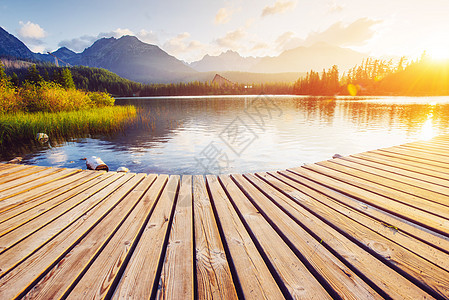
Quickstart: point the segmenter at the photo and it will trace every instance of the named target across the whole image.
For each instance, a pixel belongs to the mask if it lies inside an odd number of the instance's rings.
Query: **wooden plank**
[[[17,173],[36,169],[41,170],[48,168],[46,167],[41,167],[25,165],[9,165],[13,167],[7,168],[0,171],[0,183],[6,182],[10,180],[10,178],[14,178],[14,176],[17,176]]]
[[[424,159],[424,160],[432,162],[432,164],[436,164],[447,168],[447,167],[449,163],[449,158],[441,155],[437,155],[428,153],[422,153],[418,151],[410,150],[406,148],[402,148],[399,146],[398,146],[390,148],[380,149],[380,151],[397,153],[403,155],[409,156],[414,158]]]
[[[13,167],[21,166],[18,164],[14,164],[0,163],[0,174],[5,170],[15,168]]]
[[[0,172],[0,187],[5,183],[15,180],[19,179],[37,172],[45,170],[51,168],[49,167],[28,166],[26,165],[14,165],[17,167],[13,168],[9,168],[5,169]]]
[[[421,146],[417,144],[403,144],[405,145],[400,145],[401,148],[404,148],[413,151],[417,151],[431,154],[438,155],[442,155],[444,156],[449,154],[447,148],[444,149],[436,147],[428,146]]]
[[[0,193],[0,202],[6,199],[26,192],[39,187],[45,184],[47,184],[64,177],[80,172],[82,170],[72,169],[55,169],[55,171],[48,175],[26,183],[17,186],[13,188],[10,188]],[[49,169],[50,172],[53,169]],[[43,171],[42,173],[47,172]]]
[[[364,161],[364,163],[368,162],[384,166],[385,170],[392,168],[402,169],[404,174],[410,174],[409,171],[417,175],[414,176],[418,176],[423,180],[446,186],[449,181],[449,174],[442,173],[435,170],[424,168],[418,164],[409,164],[403,161],[398,160],[394,158],[390,158],[383,156],[370,153],[364,153],[352,155],[350,156]]]
[[[246,299],[282,299],[283,295],[276,282],[272,276],[268,268],[239,217],[235,211],[228,197],[227,197],[216,176],[206,175],[208,186],[211,192],[213,204],[217,215],[217,222],[220,224],[224,234],[225,241],[229,249],[230,255],[236,270],[236,274],[242,290],[243,297]]]
[[[69,299],[103,299],[112,293],[130,256],[149,217],[154,208],[157,201],[167,180],[167,176],[159,176],[156,180],[156,175],[149,175],[144,183],[135,188],[127,198],[131,201],[141,193],[146,192],[125,222],[114,235],[111,240],[106,246],[91,263],[86,265],[82,272],[79,273],[77,279],[73,281],[70,287],[65,291],[64,295]],[[148,190],[146,190],[148,183],[152,183]]]
[[[81,298],[103,298],[112,284],[114,278],[129,250],[133,239],[138,233],[146,218],[153,203],[141,200],[144,194],[157,177],[151,174],[138,183],[117,205],[111,212],[107,215],[80,241],[74,247],[58,264],[48,271],[48,275],[40,280],[25,297],[32,299],[54,299],[64,297],[70,292],[75,284],[83,277],[84,283],[88,282],[88,286],[83,291]]]
[[[171,175],[163,191],[135,249],[132,255],[120,281],[112,297],[114,299],[148,299],[155,296],[158,288],[159,276],[164,258],[164,253],[169,232],[170,222],[176,199],[179,183],[179,176]]]
[[[2,196],[2,192],[9,190],[13,188],[20,187],[35,180],[39,179],[44,178],[52,174],[55,174],[62,171],[64,169],[45,167],[47,168],[39,167],[35,167],[37,168],[32,168],[28,170],[21,172],[9,180],[5,180],[0,186],[0,197]]]
[[[384,174],[378,176],[379,172],[374,171],[367,166],[359,165],[343,160],[333,160],[331,161],[317,163],[317,165],[309,168],[319,172],[324,170],[320,166],[333,170],[327,174],[341,180],[376,193],[388,197],[397,201],[440,216],[449,220],[449,206],[444,205],[444,203],[449,204],[449,197],[444,194],[425,189],[408,183],[404,183],[390,178],[395,178],[394,173],[389,176]],[[408,182],[414,182],[410,177]]]
[[[96,204],[97,198],[95,197],[90,197],[93,192],[97,191],[98,186],[85,191],[77,196],[69,198],[68,200],[50,210],[48,210],[44,213],[33,219],[9,230],[0,235],[0,247],[2,247],[0,254],[12,247],[19,242],[40,230],[47,231],[49,230],[44,228],[48,225],[53,226],[62,222],[54,222],[57,220],[63,220],[70,214],[77,215],[77,212],[82,213],[89,207]],[[106,180],[106,184],[110,181]],[[103,184],[100,188],[105,186]]]
[[[274,191],[270,189],[268,185],[253,175],[247,173],[246,177],[251,180],[244,179],[243,175],[231,175],[252,200],[253,204],[270,223],[275,224],[277,233],[284,236],[284,240],[290,245],[295,248],[295,253],[310,266],[308,269],[314,268],[311,272],[317,274],[321,283],[327,287],[333,297],[339,296],[343,299],[381,299],[382,297],[376,292],[357,275],[324,247],[323,243],[327,242],[320,237],[321,228],[316,226],[309,228],[302,226],[294,220],[277,206],[275,203],[280,200],[280,195]],[[270,195],[271,199],[266,196],[266,190],[271,191]],[[315,237],[308,233],[313,232]],[[257,183],[257,187],[253,185]]]
[[[449,199],[449,178],[446,180],[420,173],[421,170],[411,171],[396,167],[392,167],[384,164],[354,157],[344,157],[346,158],[331,160],[335,163],[345,163],[345,165],[360,169],[369,173],[381,176],[424,189],[428,191],[432,191],[444,197],[438,199],[442,199],[446,198]],[[440,203],[449,205],[449,201],[436,201]],[[406,188],[405,191],[411,191]],[[416,193],[415,195],[420,195]]]
[[[52,274],[47,272],[60,263],[63,258],[69,255],[74,246],[96,226],[107,214],[111,212],[114,208],[133,187],[143,179],[144,175],[125,174],[119,180],[121,185],[109,185],[107,190],[100,191],[94,195],[100,197],[103,201],[91,209],[83,211],[81,215],[76,218],[65,221],[69,224],[57,233],[54,238],[48,241],[28,256],[21,263],[16,265],[0,278],[0,298],[7,299],[23,296],[41,279]],[[1,269],[5,270],[2,262]],[[0,258],[3,262],[3,254]],[[8,250],[5,254],[12,252]]]
[[[86,173],[81,173],[81,172],[66,179],[76,179],[69,188],[66,186],[61,186],[65,191],[58,190],[56,195],[53,197],[37,197],[38,201],[27,202],[28,206],[19,206],[16,204],[15,209],[11,209],[0,214],[0,237],[11,231],[34,219],[59,205],[80,193],[90,187],[91,185],[84,183],[89,183],[89,180],[99,176],[102,174],[90,173],[86,179]],[[95,183],[99,181],[92,180],[91,183]],[[106,176],[101,178],[104,179],[109,176]]]
[[[291,172],[284,171],[278,173],[282,175],[282,179],[274,173],[270,175],[285,181],[285,177],[301,184],[301,191],[304,191],[305,187],[309,191],[314,191],[325,196],[339,204],[354,210],[373,219],[380,221],[384,224],[387,230],[391,230],[395,233],[398,231],[403,232],[433,247],[442,251],[446,251],[445,253],[449,254],[449,238],[443,236],[435,233],[403,219],[397,217],[356,199],[352,196],[344,195],[334,190],[322,185],[320,181],[316,182],[309,179],[309,177],[303,177]],[[430,250],[429,254],[435,252]]]
[[[67,228],[69,228],[92,209],[102,204],[103,201],[125,183],[134,177],[134,175],[129,175],[115,174],[96,186],[87,190],[83,193],[73,198],[82,204],[77,206],[77,211],[72,211],[69,213],[60,215],[61,217],[47,223],[46,225],[38,224],[34,227],[21,227],[22,231],[16,230],[22,239],[17,239],[17,232],[14,242],[20,241],[15,244],[9,240],[9,234],[2,237],[5,244],[13,248],[9,251],[3,249],[0,258],[0,268],[1,270],[0,277],[22,261],[26,259],[29,255],[36,251],[50,240],[62,232]]]
[[[427,291],[438,297],[436,290],[443,295],[449,291],[445,283],[449,279],[447,276],[448,272],[431,263],[400,246],[379,235],[376,231],[366,226],[377,223],[361,224],[353,220],[343,213],[328,206],[334,204],[321,194],[307,188],[287,178],[274,174],[270,176],[261,173],[259,176],[281,191],[284,197],[279,196],[278,200],[282,207],[292,213],[299,221],[304,222],[311,228],[317,228],[318,234],[323,235],[323,243],[325,243],[371,280],[391,297],[400,299],[407,298],[416,299],[430,297],[424,291],[387,266],[397,268],[409,274],[408,278],[417,278],[417,280],[424,280],[429,287]],[[369,253],[367,249],[383,258],[381,262]],[[437,273],[436,277],[443,278],[443,283],[433,276],[433,271]],[[339,205],[338,209],[348,210],[343,206]],[[271,193],[280,194],[277,189]],[[325,226],[323,222],[334,226]],[[441,257],[448,256],[443,253]],[[349,215],[357,213],[353,211]]]
[[[347,202],[352,201],[348,197],[330,192],[315,190],[295,180],[286,173],[286,176],[276,173],[270,173],[270,175],[263,173],[257,173],[258,176],[279,190],[284,194],[303,207],[318,211],[324,211],[324,213],[319,213],[320,217],[326,214],[335,214],[332,210],[336,211],[336,215],[341,214],[362,225],[373,231],[413,252],[449,272],[449,254],[434,248],[431,244],[427,244],[415,237],[409,234],[402,229],[387,223],[388,219],[388,215],[378,215],[384,219],[373,218],[370,214],[367,214],[341,202],[338,202],[339,198],[348,198]],[[338,226],[337,222],[333,222]]]
[[[449,169],[446,164],[441,164],[437,162],[434,162],[427,160],[400,154],[392,152],[380,151],[370,151],[361,154],[366,155],[376,155],[380,156],[384,159],[393,160],[401,163],[407,165],[412,165],[421,168],[425,170],[432,170],[441,173],[445,176],[449,173]]]
[[[259,251],[263,253],[266,264],[273,270],[275,278],[280,285],[284,292],[289,294],[288,297],[306,299],[331,299],[331,297],[304,265],[301,261],[282,239],[232,180],[229,176],[219,176],[221,181],[236,209],[239,214],[243,219],[246,228],[250,229],[253,236],[253,241],[258,244]]]
[[[31,209],[35,208],[64,194],[67,195],[77,188],[86,186],[86,189],[99,181],[96,179],[102,180],[112,175],[113,173],[106,174],[101,172],[80,172],[78,173],[50,184],[42,186],[31,192],[12,197],[0,202],[0,224],[14,217],[24,213]]]
[[[351,184],[333,177],[337,173],[327,168],[309,165],[308,168],[309,172],[304,168],[291,169],[291,171],[300,175],[304,175],[315,181],[322,182],[322,184],[341,192],[356,197],[366,203],[374,206],[393,214],[398,215],[412,222],[426,226],[449,237],[449,220],[443,218],[429,213],[422,210],[394,200],[393,199],[387,198],[371,191],[371,184],[365,184],[359,179],[355,182],[351,180]],[[310,170],[314,170],[315,172],[310,172]],[[340,172],[339,179],[342,176]],[[364,188],[358,187],[363,186]]]
[[[207,193],[205,182],[203,176],[194,176],[194,215],[195,235],[196,257],[196,269],[198,289],[198,299],[237,299],[237,293],[233,281],[228,263],[228,258],[225,253],[216,222],[209,197]]]
[[[193,216],[193,211],[192,176],[188,175],[184,175],[183,177],[175,210],[163,267],[160,278],[157,299],[194,299],[194,252],[193,243],[194,239]]]
[[[428,149],[432,149],[446,152],[447,154],[449,151],[449,144],[445,143],[440,143],[433,141],[419,141],[421,142],[416,142],[404,144],[405,145],[408,147],[414,147]]]

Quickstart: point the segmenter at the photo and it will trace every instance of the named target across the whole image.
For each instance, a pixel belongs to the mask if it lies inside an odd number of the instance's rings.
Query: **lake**
[[[361,98],[339,97],[317,98],[294,96],[258,96],[142,98],[116,99],[116,105],[136,105],[139,109],[139,118],[121,133],[110,136],[94,136],[76,139],[52,147],[44,146],[23,156],[25,164],[86,169],[84,157],[98,155],[114,171],[121,166],[129,168],[131,172],[174,174],[222,174],[280,170],[329,159],[335,154],[347,155],[433,137],[440,134],[449,133],[449,97],[367,97]]]

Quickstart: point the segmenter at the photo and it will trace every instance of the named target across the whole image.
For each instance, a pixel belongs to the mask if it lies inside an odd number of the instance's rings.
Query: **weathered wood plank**
[[[292,200],[311,211],[320,216],[321,219],[332,224],[347,236],[356,241],[377,254],[386,263],[391,267],[396,268],[408,275],[409,280],[414,278],[428,287],[428,293],[445,297],[449,294],[449,272],[413,253],[412,249],[408,250],[407,245],[399,245],[382,236],[372,228],[366,226],[355,221],[341,213],[339,210],[334,210],[323,204],[319,201],[322,197],[313,198],[305,196],[304,193],[292,193],[296,196],[291,198]],[[375,268],[371,265],[371,270],[362,272],[366,277],[373,276],[379,281],[379,274],[384,276],[390,272],[385,270],[385,267]],[[412,290],[417,293],[415,297],[422,297],[418,288],[414,287],[412,283],[406,284],[407,280],[402,280],[402,288],[410,295]],[[388,291],[392,291],[400,286],[398,276],[393,275],[391,283],[382,282],[383,285],[388,284],[389,286]],[[440,252],[438,257],[444,260],[449,259],[449,255]],[[402,294],[402,299],[404,291],[396,290],[396,297]],[[291,185],[300,186],[289,180],[284,180]],[[285,185],[282,185],[285,194],[288,189]],[[300,215],[300,221],[306,218]],[[322,228],[319,232],[321,233],[326,228]],[[381,224],[378,224],[377,228],[381,228]],[[394,282],[394,286],[390,285]]]
[[[430,184],[409,178],[407,183],[400,181],[400,177],[390,173],[379,170],[373,169],[368,166],[359,165],[345,160],[333,160],[317,163],[317,169],[322,170],[320,166],[336,171],[333,177],[349,183],[356,182],[356,185],[362,188],[367,188],[368,186],[371,191],[423,210],[440,216],[449,219],[449,205],[449,196],[443,193],[447,188],[435,186],[435,187]],[[433,188],[433,190],[428,189]]]
[[[423,168],[423,165],[413,164],[409,164],[405,161],[400,161],[396,159],[369,153],[363,153],[361,154],[351,155],[351,157],[367,163],[372,166],[381,166],[386,170],[394,169],[401,170],[400,173],[405,175],[412,174],[421,179],[425,181],[433,182],[444,186],[449,186],[449,174],[447,174],[434,170]],[[343,158],[347,160],[347,157]]]
[[[443,218],[438,216],[432,215],[422,210],[394,200],[385,197],[371,191],[370,190],[370,185],[365,185],[365,189],[360,187],[360,180],[354,181],[351,184],[333,177],[334,173],[323,167],[318,168],[309,164],[308,169],[304,168],[299,168],[291,169],[291,171],[300,175],[303,175],[315,181],[321,182],[322,184],[332,188],[343,193],[351,195],[361,200],[366,203],[374,206],[393,214],[399,215],[403,218],[415,223],[423,225],[449,236],[449,220]]]
[[[14,168],[15,167],[19,166],[21,165],[15,164],[0,163],[0,174],[5,170]]]
[[[159,282],[159,287],[156,299],[194,299],[194,252],[193,243],[194,239],[193,216],[193,197],[192,176],[183,176],[175,210],[164,262]]]
[[[378,218],[374,218],[370,214],[367,214],[337,200],[348,197],[346,202],[350,202],[349,197],[337,194],[325,189],[320,190],[310,188],[309,186],[317,187],[312,184],[303,184],[297,176],[291,176],[287,172],[280,176],[280,173],[270,173],[271,176],[265,173],[256,174],[265,180],[303,207],[318,207],[321,211],[321,204],[326,206],[345,216],[366,227],[413,252],[449,272],[449,254],[439,250],[432,245],[424,242],[404,231],[402,227],[398,227],[388,224],[388,215],[384,214],[380,214],[374,215]],[[415,232],[420,228],[414,227]],[[320,213],[320,216],[325,215]],[[379,217],[384,217],[380,220]],[[336,227],[339,224],[335,223]]]
[[[424,170],[432,170],[436,172],[441,173],[445,176],[449,173],[449,169],[446,164],[440,164],[437,162],[427,160],[399,154],[397,153],[384,151],[378,150],[380,151],[370,151],[361,154],[366,155],[373,155],[380,156],[384,159],[393,160],[402,164],[415,166],[423,169]]]
[[[284,236],[288,243],[294,247],[297,255],[314,269],[311,273],[316,273],[319,278],[331,293],[332,296],[338,295],[345,299],[369,299],[382,298],[373,289],[362,280],[350,269],[331,253],[323,245],[326,241],[321,238],[319,234],[322,229],[316,226],[311,228],[304,227],[299,224],[278,207],[275,203],[279,200],[279,194],[272,190],[270,194],[271,199],[266,196],[265,190],[270,191],[268,185],[251,174],[245,175],[246,179],[241,174],[232,176],[252,200],[253,204],[261,213],[268,220],[275,225],[279,234]],[[308,232],[313,232],[316,236],[314,237]],[[263,193],[258,188],[263,189]],[[257,183],[257,187],[253,185]]]
[[[228,197],[227,197],[216,176],[206,175],[208,186],[211,192],[213,204],[217,214],[218,221],[221,225],[230,254],[236,270],[236,275],[242,289],[243,296],[247,299],[282,299],[283,295],[272,275],[245,228],[238,215],[235,211]]]
[[[66,296],[81,277],[85,278],[84,283],[89,282],[88,287],[84,289],[81,298],[103,298],[109,288],[116,273],[124,259],[134,236],[136,236],[140,227],[145,220],[152,203],[147,207],[145,201],[140,201],[145,192],[154,181],[156,177],[150,175],[138,183],[117,205],[112,211],[108,214],[80,241],[73,248],[68,255],[49,271],[47,276],[41,279],[25,297],[33,299],[54,299]]]
[[[83,219],[84,216],[89,215],[93,207],[95,212],[100,207],[104,207],[105,204],[102,205],[105,199],[110,200],[107,197],[111,195],[125,183],[134,177],[134,175],[127,176],[120,174],[115,174],[96,186],[87,190],[82,194],[76,197],[79,202],[84,206],[79,206],[77,212],[72,212],[65,214],[61,214],[62,218],[56,219],[52,222],[42,225],[37,224],[36,227],[29,227],[27,231],[19,232],[22,238],[19,242],[15,244],[9,240],[9,234],[2,237],[6,245],[10,245],[11,249],[4,249],[0,255],[0,277],[2,276],[23,261],[53,238],[61,234],[61,232],[71,232],[66,228],[71,228],[80,222],[79,219]],[[17,236],[14,241],[18,241]]]
[[[196,257],[196,268],[198,288],[198,295],[199,299],[237,299],[237,293],[232,278],[228,262],[220,236],[209,197],[207,193],[205,182],[203,176],[194,176],[194,215],[195,235]]]
[[[168,181],[144,230],[119,283],[112,297],[114,299],[149,299],[151,295],[156,296],[159,281],[158,274],[159,270],[164,258],[164,249],[170,226],[170,220],[176,199],[179,185],[179,176],[170,176]]]
[[[325,199],[329,199],[344,207],[347,207],[380,222],[384,225],[386,230],[391,231],[395,234],[397,230],[418,239],[420,241],[428,244],[436,249],[444,250],[449,255],[449,238],[438,234],[403,219],[399,218],[371,205],[365,203],[351,196],[342,194],[321,184],[321,182],[316,182],[311,180],[307,177],[303,177],[291,172],[283,171],[278,173],[282,175],[280,178],[276,173],[269,173],[273,176],[282,180],[286,178],[291,179],[298,183],[300,183],[301,191],[307,190],[310,195],[311,192],[313,196],[318,195],[325,195]],[[434,250],[429,250],[429,255],[433,254]],[[313,193],[312,191],[316,191],[318,193]]]
[[[45,197],[39,197],[36,199],[45,198],[33,207],[26,209],[28,207],[19,207],[19,204],[15,204],[15,209],[11,209],[0,214],[0,236],[4,236],[7,232],[12,231],[35,218],[45,213],[65,201],[76,195],[89,187],[90,186],[81,184],[86,182],[86,175],[79,173],[69,177],[70,179],[74,179],[76,180],[69,183],[73,184],[68,188],[63,186],[67,192],[59,191],[59,195],[56,196],[49,199]],[[101,174],[90,174],[89,179],[94,178]],[[29,202],[25,203],[29,205]]]
[[[428,154],[446,156],[449,154],[447,149],[437,148],[439,147],[425,146],[421,146],[417,144],[405,144],[398,146],[402,149],[408,149],[406,150],[416,151],[420,153],[424,153]]]
[[[402,148],[399,146],[394,146],[396,147],[389,148],[379,149],[380,151],[387,152],[397,153],[398,154],[411,157],[414,159],[418,158],[419,159],[423,159],[424,161],[428,161],[433,164],[436,164],[443,167],[447,167],[449,163],[449,158],[441,155],[437,155],[426,153],[421,153],[418,151],[411,150],[406,148]]]
[[[24,184],[30,183],[38,179],[46,178],[50,175],[60,172],[65,169],[54,168],[46,167],[48,168],[39,167],[35,167],[37,168],[32,168],[28,170],[21,172],[19,178],[14,178],[13,180],[9,180],[4,182],[0,185],[0,197],[4,197],[2,192],[10,190],[14,188],[21,190]],[[28,174],[21,175],[26,172]]]
[[[20,184],[12,188],[9,188],[1,192],[0,193],[0,201],[4,200],[11,197],[24,193],[28,191],[39,187],[45,184],[47,184],[59,179],[81,171],[76,169],[50,169],[35,174],[40,174],[49,172],[48,176],[43,176],[35,180],[29,181],[23,184]]]
[[[145,193],[132,212],[126,220],[94,261],[91,261],[78,276],[78,280],[74,280],[71,286],[64,292],[68,299],[104,299],[108,294],[112,294],[115,287],[120,278],[121,274],[138,240],[140,234],[155,206],[161,192],[167,180],[167,176],[159,176],[156,180],[156,175],[149,175],[145,181],[134,189],[127,197],[131,202],[142,193]],[[146,191],[149,183],[151,186]]]
[[[267,263],[274,271],[279,284],[281,284],[286,293],[290,293],[289,297],[300,299],[331,299],[331,297],[323,287],[308,270],[301,261],[282,239],[232,180],[229,176],[219,176],[222,182],[224,187],[228,193],[238,212],[243,218],[247,228],[250,228],[253,235],[264,254]]]
[[[107,189],[96,193],[94,196],[102,199],[91,210],[84,210],[80,216],[76,216],[66,221],[67,225],[65,228],[59,229],[55,237],[47,241],[37,249],[28,255],[20,264],[16,264],[7,269],[2,266],[7,263],[11,264],[6,257],[4,262],[4,256],[15,251],[8,251],[0,256],[1,264],[1,269],[5,271],[0,278],[0,298],[4,299],[8,299],[25,294],[41,279],[52,274],[47,272],[62,261],[66,255],[70,256],[70,252],[76,244],[106,216],[123,198],[136,184],[142,180],[143,175],[126,174],[113,183],[121,183],[116,185],[112,184],[107,187]]]
[[[25,196],[26,193],[16,197],[12,197],[0,202],[0,223],[4,222],[38,207],[41,209],[40,205],[47,205],[52,201],[55,203],[59,203],[55,198],[68,197],[72,197],[68,195],[76,195],[76,191],[86,189],[103,180],[112,175],[114,173],[90,172],[81,172],[60,180],[59,180],[52,184],[52,187],[43,186],[36,189],[36,192]]]
[[[10,168],[3,170],[0,173],[0,189],[4,190],[3,189],[3,185],[7,183],[11,183],[13,181],[18,181],[23,178],[30,175],[46,170],[50,169],[50,167],[31,166],[21,165],[16,165],[16,167],[14,168]]]
[[[41,230],[43,234],[49,231],[48,227],[44,228],[48,225],[53,228],[57,224],[62,224],[58,226],[64,226],[65,224],[64,220],[70,219],[67,215],[73,216],[82,214],[93,206],[97,204],[98,199],[97,197],[90,197],[92,192],[96,192],[98,188],[104,187],[107,189],[112,185],[101,185],[99,187],[96,186],[74,197],[69,198],[68,200],[50,210],[48,210],[43,214],[29,221],[19,225],[18,227],[14,227],[0,235],[0,247],[2,247],[1,254],[22,240]],[[55,222],[58,218],[60,222]],[[107,179],[106,182],[110,182]]]
[[[418,187],[422,189],[437,193],[441,196],[449,198],[449,178],[446,180],[423,174],[419,172],[414,172],[380,163],[378,163],[354,157],[344,157],[346,158],[333,160],[334,163],[343,163],[348,166],[367,172],[407,184]],[[440,203],[449,205],[449,201],[436,201]],[[406,187],[405,191],[409,191]],[[437,199],[442,199],[438,197]]]

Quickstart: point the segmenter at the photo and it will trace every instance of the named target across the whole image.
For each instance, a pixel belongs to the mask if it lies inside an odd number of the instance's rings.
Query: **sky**
[[[206,54],[216,55],[228,50],[238,51],[242,56],[275,56],[286,50],[301,46],[309,46],[319,41],[353,49],[377,57],[400,56],[418,57],[424,51],[437,58],[449,57],[449,1],[445,0],[260,0],[231,0],[227,1],[205,0],[166,0],[162,1],[144,0],[119,1],[115,0],[79,0],[75,1],[53,0],[0,0],[0,26],[23,41],[32,51],[39,52],[53,51],[63,46],[80,53],[101,37],[119,37],[123,35],[134,35],[144,42],[157,45],[170,54],[187,62],[199,60]]]

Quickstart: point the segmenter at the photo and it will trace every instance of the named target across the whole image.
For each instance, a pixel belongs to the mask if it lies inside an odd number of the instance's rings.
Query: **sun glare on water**
[[[423,124],[420,131],[420,139],[425,140],[429,140],[433,138],[437,135],[434,128],[433,123],[433,114],[431,113],[429,113],[427,119]]]

